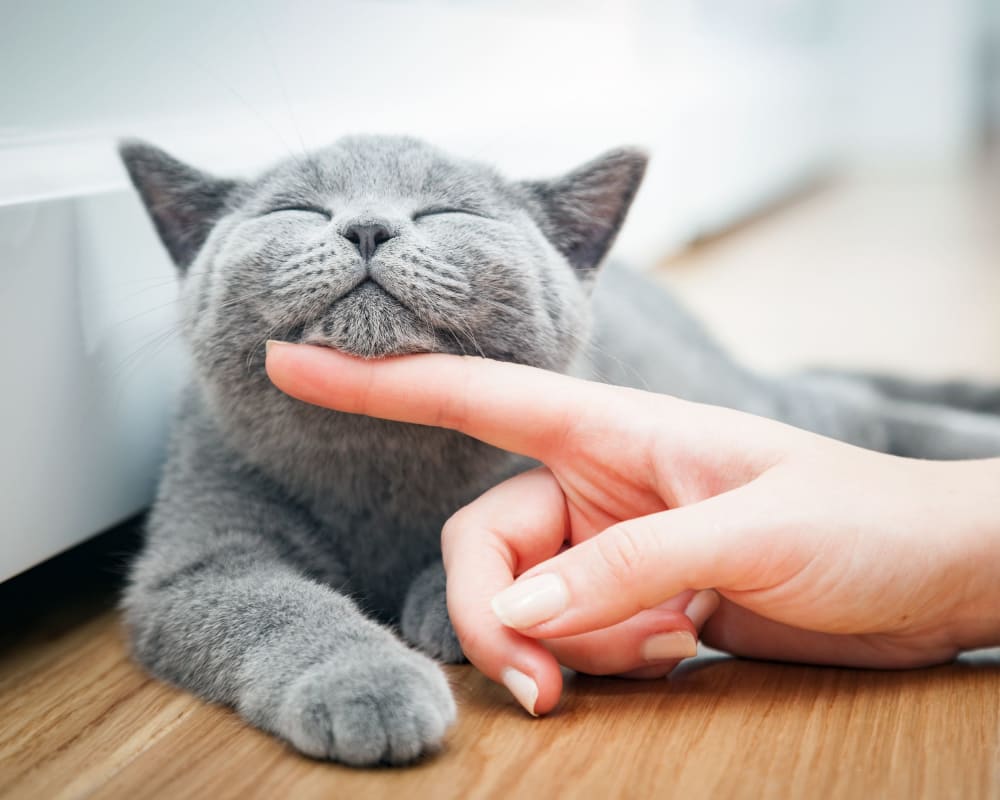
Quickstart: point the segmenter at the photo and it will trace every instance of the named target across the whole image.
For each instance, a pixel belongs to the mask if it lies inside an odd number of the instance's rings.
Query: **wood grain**
[[[958,663],[934,669],[897,673],[790,666],[704,656],[686,665],[669,681],[643,682],[576,677],[558,711],[545,719],[530,719],[498,688],[467,666],[450,670],[460,705],[460,721],[440,754],[408,769],[355,770],[302,758],[279,742],[244,725],[233,712],[204,704],[183,692],[151,680],[129,661],[114,610],[104,611],[54,637],[33,636],[0,656],[0,796],[53,798],[338,797],[362,798],[653,797],[1000,797],[1000,650],[965,656]]]

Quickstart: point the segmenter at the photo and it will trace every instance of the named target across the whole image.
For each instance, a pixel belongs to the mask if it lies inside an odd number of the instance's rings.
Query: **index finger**
[[[474,357],[439,354],[420,354],[365,361],[325,347],[269,342],[265,369],[273,383],[284,392],[306,402],[345,412],[456,430],[492,445],[541,460],[565,438],[570,427],[624,391],[540,369]]]

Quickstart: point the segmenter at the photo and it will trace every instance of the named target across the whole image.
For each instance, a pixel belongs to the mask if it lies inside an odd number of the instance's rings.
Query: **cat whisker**
[[[142,342],[119,362],[112,370],[112,374],[117,380],[118,394],[115,402],[121,402],[125,389],[132,377],[136,374],[143,364],[151,363],[175,337],[179,336],[182,328],[176,323],[169,326],[164,330],[160,330],[146,336]]]
[[[414,274],[426,279],[433,281],[439,285],[458,289],[467,288],[467,281],[460,280],[447,277],[436,271],[428,265],[418,264],[410,262],[408,266]]]
[[[254,346],[248,352],[245,364],[246,372],[249,376],[253,360],[260,349],[266,345],[266,342],[273,338],[274,334],[281,326],[280,323],[271,327],[263,338]]]
[[[478,355],[484,358],[488,357],[476,339],[471,330],[453,320],[452,325],[458,325],[457,332],[465,336],[475,349]]]

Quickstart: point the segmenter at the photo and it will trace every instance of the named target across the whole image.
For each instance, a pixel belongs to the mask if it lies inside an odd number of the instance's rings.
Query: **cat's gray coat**
[[[430,350],[475,354],[541,366],[753,411],[875,449],[932,458],[1000,454],[1000,420],[888,396],[889,386],[833,375],[777,380],[756,375],[733,363],[665,293],[622,269],[596,274],[641,181],[646,158],[636,150],[618,150],[553,181],[509,182],[485,166],[450,157],[414,139],[356,136],[306,157],[290,159],[254,181],[222,181],[186,166],[147,144],[124,143],[123,159],[181,276],[184,330],[196,367],[182,404],[144,546],[123,601],[135,656],[154,673],[237,711],[309,755],[357,764],[405,763],[438,746],[457,712],[447,682],[431,656],[453,662],[462,656],[446,613],[438,534],[446,517],[491,485],[525,467],[520,459],[453,432],[349,416],[299,403],[273,388],[262,369],[267,338],[321,343],[367,357]]]

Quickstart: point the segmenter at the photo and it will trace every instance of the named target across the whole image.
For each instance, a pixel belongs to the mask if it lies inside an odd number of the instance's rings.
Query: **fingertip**
[[[693,657],[697,654],[697,638],[688,630],[674,630],[652,634],[640,645],[640,655],[646,662],[661,662]]]
[[[310,348],[304,345],[298,345],[278,340],[267,340],[265,347],[265,371],[271,381],[277,388],[286,393],[294,396],[297,386],[295,364],[295,355]],[[300,364],[299,372],[303,371]]]
[[[281,358],[280,353],[286,343],[281,342],[277,340],[267,340],[265,346],[265,370],[270,380],[277,385],[276,376],[280,379],[280,368]]]
[[[518,660],[518,664],[505,667],[501,672],[501,681],[518,701],[531,715],[536,717],[550,713],[557,706],[561,696],[563,685],[562,672],[555,658],[543,648],[532,647]],[[525,680],[520,680],[513,672],[519,673]],[[522,694],[522,689],[528,690]]]
[[[268,340],[266,344],[265,371],[272,383],[281,391],[298,400],[323,407],[352,412],[357,411],[358,395],[365,385],[367,365],[359,359],[331,348],[315,345]]]
[[[685,608],[685,614],[691,621],[695,629],[699,633],[709,619],[719,607],[720,601],[719,595],[712,589],[698,591],[692,598]]]
[[[558,705],[563,686],[562,672],[554,656],[537,643],[529,640],[522,640],[515,645],[506,647],[502,654],[493,653],[488,656],[492,663],[486,663],[469,653],[470,661],[486,675],[506,688],[521,707],[534,717],[549,713]]]
[[[529,675],[509,666],[502,669],[500,675],[501,682],[528,713],[536,718],[539,714],[537,709],[539,693],[539,683]]]

